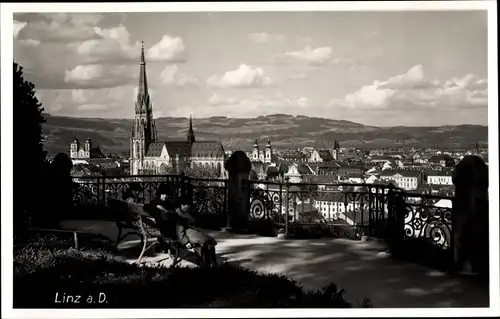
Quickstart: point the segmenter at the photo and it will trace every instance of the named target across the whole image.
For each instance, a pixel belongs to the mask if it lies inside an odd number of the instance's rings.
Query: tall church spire
[[[146,65],[144,51],[144,46],[141,40],[141,54],[140,67],[139,84],[137,98],[137,106],[136,111],[140,111],[141,109],[145,109],[149,108],[150,104],[150,99],[148,91],[146,71]]]
[[[148,90],[146,72],[146,66],[143,43],[141,43],[140,69],[139,80],[139,85],[137,95],[137,99],[135,103],[135,114],[130,142],[130,171],[132,175],[144,173],[143,160],[149,148],[150,144],[156,141],[156,129],[153,117],[152,106]]]
[[[187,134],[187,139],[191,144],[195,142],[195,136],[193,128],[192,119],[192,115],[190,114],[189,126],[189,130]]]

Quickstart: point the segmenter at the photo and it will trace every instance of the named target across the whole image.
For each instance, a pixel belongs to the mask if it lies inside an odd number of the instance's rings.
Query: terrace
[[[234,263],[258,271],[279,273],[299,281],[307,288],[317,288],[331,281],[341,284],[353,301],[368,296],[376,307],[403,307],[488,306],[488,292],[473,282],[447,275],[453,263],[452,209],[451,205],[434,205],[439,201],[453,201],[452,197],[408,194],[390,185],[340,184],[330,190],[318,189],[317,184],[299,184],[245,180],[249,208],[245,234],[220,231],[229,224],[229,180],[197,179],[174,175],[160,176],[136,176],[117,178],[79,178],[74,180],[77,186],[74,193],[75,215],[65,222],[66,227],[83,231],[106,233],[114,239],[114,227],[106,217],[107,199],[119,198],[124,190],[133,185],[139,186],[141,201],[146,202],[153,200],[160,183],[170,184],[174,202],[181,192],[189,192],[193,199],[192,207],[201,227],[206,229],[219,241],[218,258],[225,262]],[[440,260],[439,270],[418,264],[419,260]],[[424,239],[433,246],[421,247],[411,246],[412,239]],[[166,256],[154,253],[145,259],[154,262]],[[415,249],[415,258],[408,258],[407,249]],[[129,240],[125,245],[131,246],[138,245],[138,240]],[[395,258],[402,255],[407,261],[390,258],[389,250]],[[186,260],[184,266],[193,265]]]

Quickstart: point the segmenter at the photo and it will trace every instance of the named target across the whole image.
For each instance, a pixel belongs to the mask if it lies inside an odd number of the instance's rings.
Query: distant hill
[[[487,126],[468,125],[433,127],[380,127],[368,126],[353,122],[312,117],[277,114],[253,118],[229,118],[221,116],[197,119],[192,119],[197,140],[222,140],[224,147],[232,150],[237,149],[250,150],[256,138],[259,138],[259,144],[264,148],[268,136],[275,148],[292,148],[309,146],[316,147],[332,147],[334,139],[339,140],[341,147],[349,146],[362,148],[397,147],[404,146],[413,147],[473,147],[476,142],[486,146],[488,138],[488,130]],[[46,123],[44,124],[45,148],[50,155],[60,152],[67,152],[74,133],[81,140],[89,138],[106,153],[129,155],[129,140],[132,123],[132,119],[95,119],[62,117],[45,114]],[[176,139],[185,139],[188,128],[188,118],[179,118],[164,117],[156,119],[159,140]]]

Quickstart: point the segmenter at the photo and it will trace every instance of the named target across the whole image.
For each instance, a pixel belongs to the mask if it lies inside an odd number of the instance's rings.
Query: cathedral
[[[223,178],[227,178],[227,173],[224,168],[225,152],[221,141],[200,141],[196,140],[191,117],[189,120],[189,128],[185,140],[162,141],[158,141],[155,123],[153,116],[152,105],[148,91],[146,72],[146,65],[143,45],[141,49],[139,87],[135,104],[135,114],[130,142],[130,175],[139,175],[174,174],[191,169],[196,170],[198,169],[213,172],[216,177]]]

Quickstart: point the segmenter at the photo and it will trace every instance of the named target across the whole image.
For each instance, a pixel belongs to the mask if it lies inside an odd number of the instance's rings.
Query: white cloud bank
[[[198,81],[196,77],[180,72],[177,65],[167,65],[160,74],[160,80],[163,85],[172,86],[178,86],[183,87],[197,85]]]
[[[206,83],[210,87],[226,88],[229,87],[256,87],[267,86],[272,83],[272,78],[265,76],[264,72],[262,68],[253,68],[250,66],[243,64],[241,64],[238,69],[226,72],[222,75],[214,75],[207,79]]]
[[[470,74],[444,81],[434,80],[426,78],[423,65],[416,65],[408,70],[406,73],[395,76],[383,81],[376,80],[372,84],[363,86],[357,91],[346,95],[344,99],[333,99],[332,104],[354,109],[398,109],[412,107],[425,107],[454,110],[487,107],[488,95],[488,86],[487,79]]]
[[[255,43],[261,43],[278,42],[282,42],[286,40],[286,37],[283,35],[275,35],[264,32],[257,32],[255,33],[251,33],[249,36],[249,40]]]

